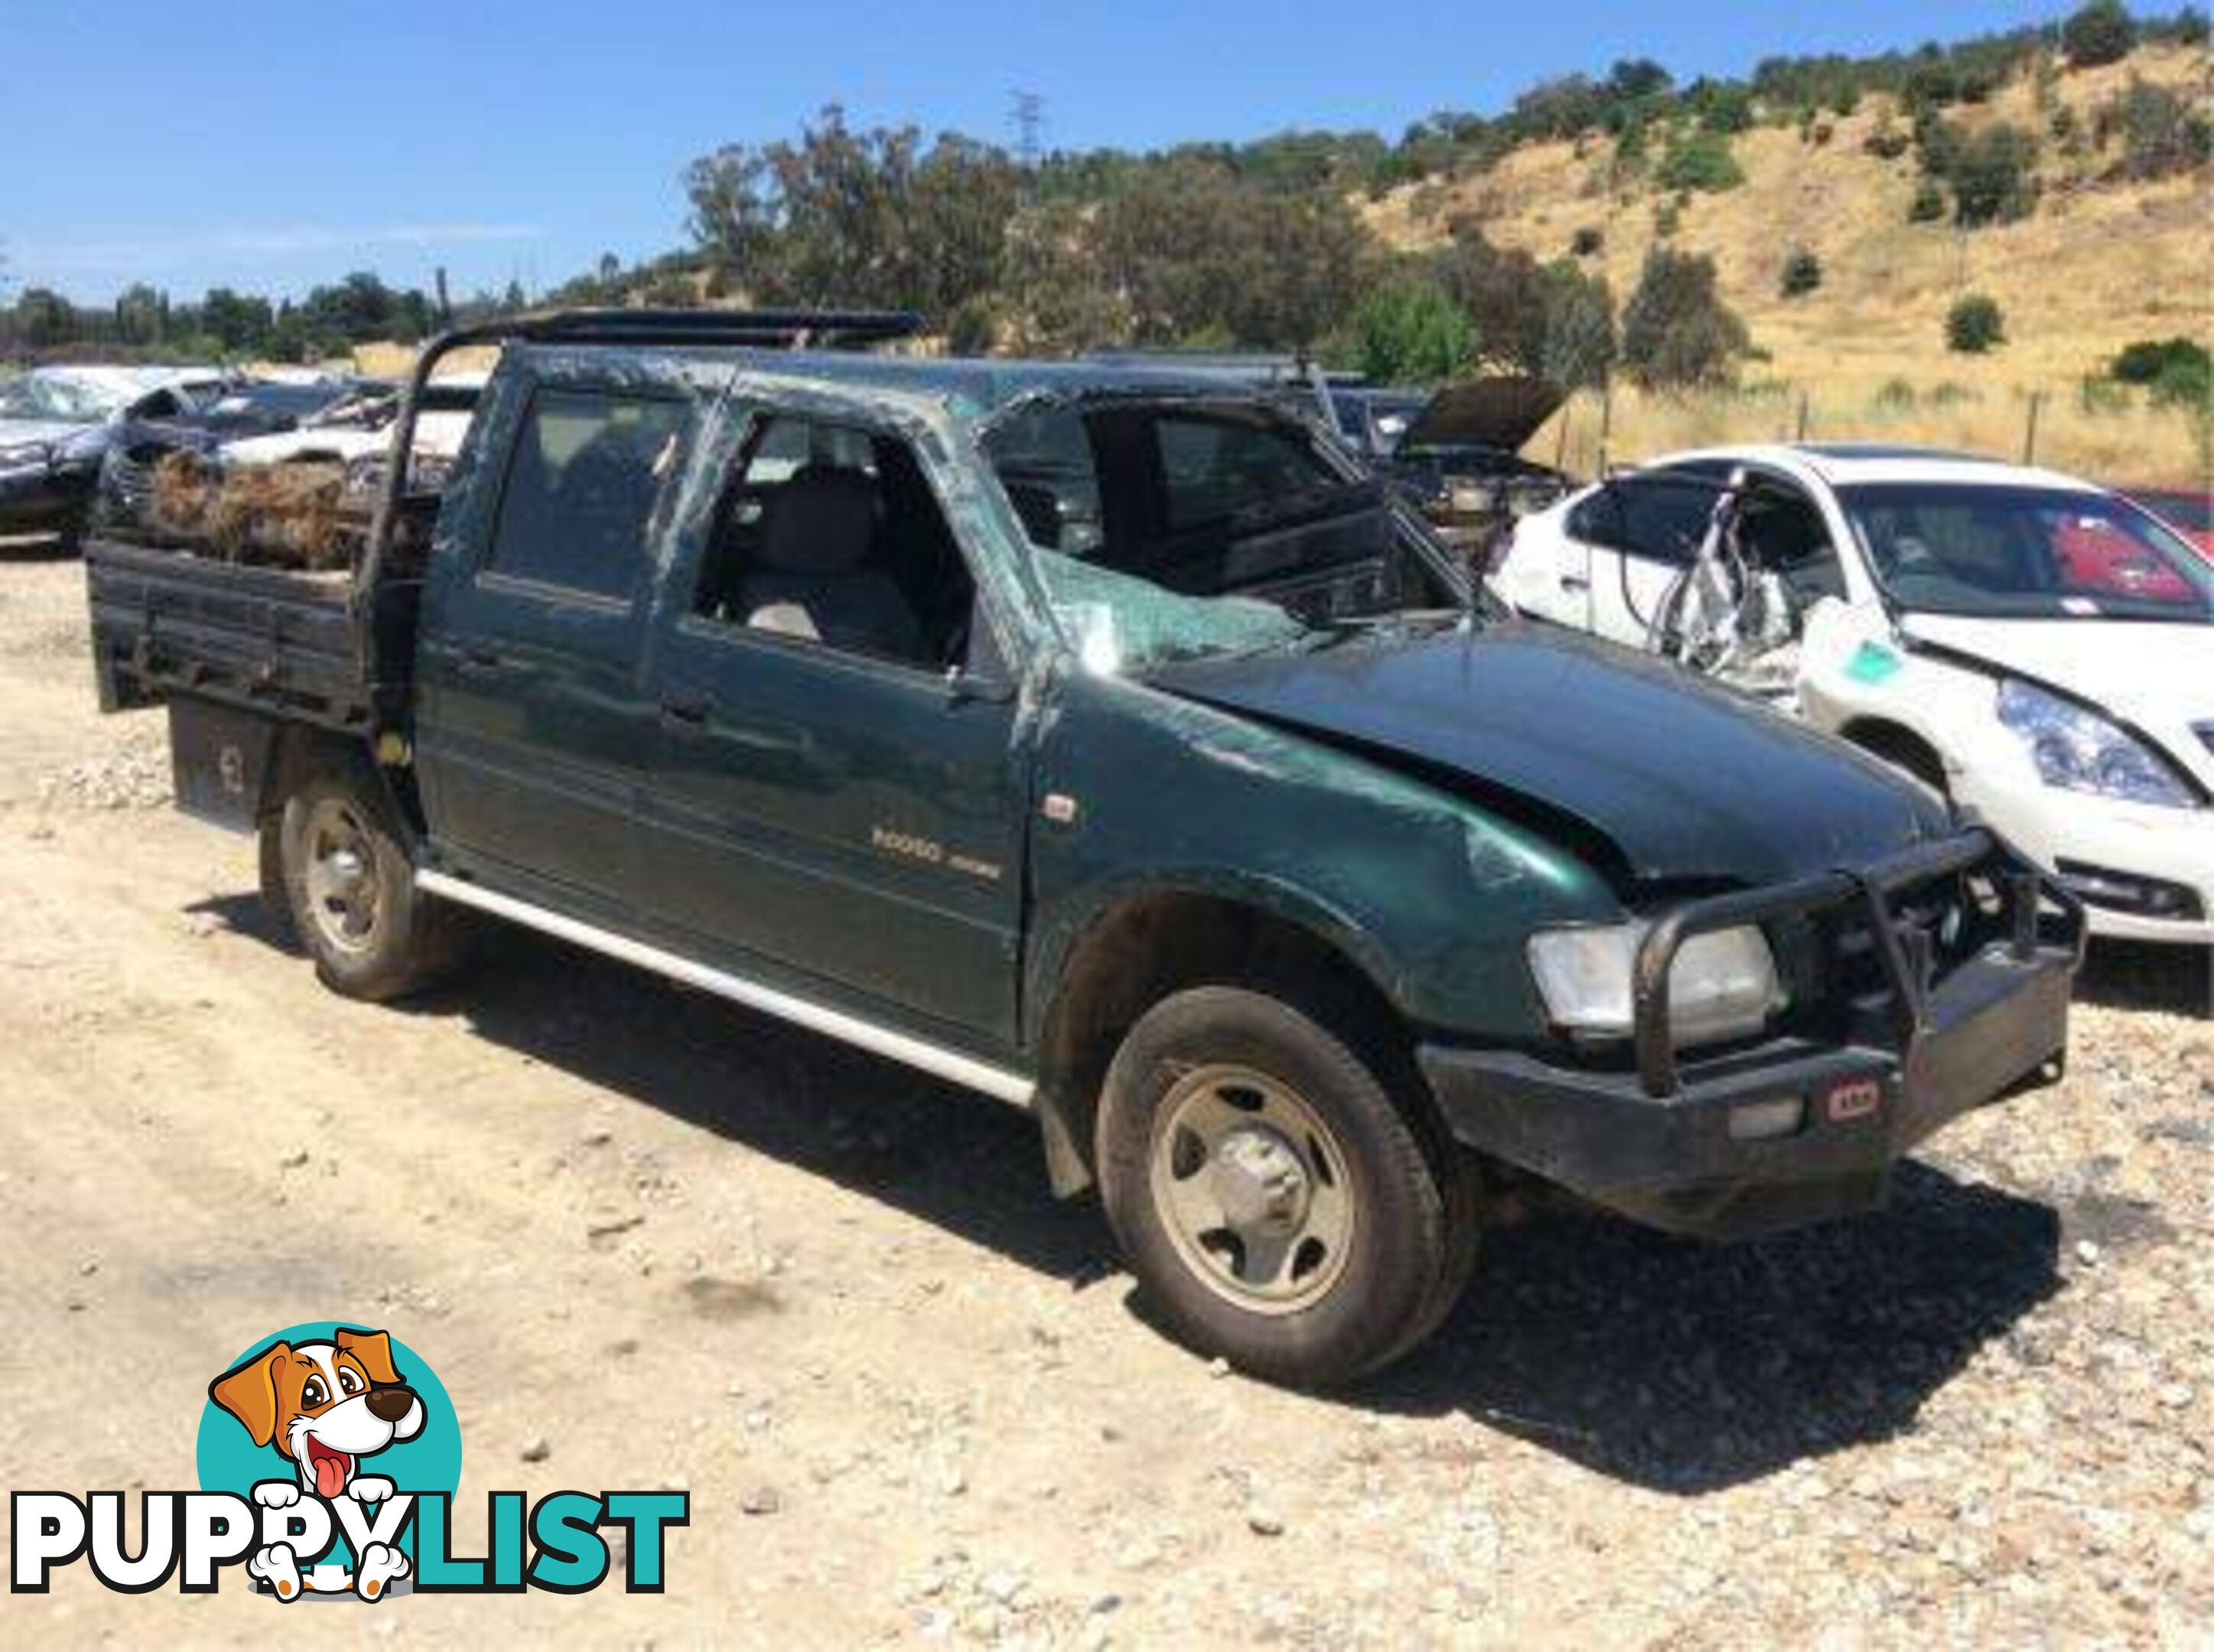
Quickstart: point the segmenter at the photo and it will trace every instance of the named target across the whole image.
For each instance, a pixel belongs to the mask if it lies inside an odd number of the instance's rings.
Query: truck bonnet
[[[1568,817],[1613,846],[1637,884],[1753,885],[1865,863],[1948,829],[1945,805],[1860,753],[1733,694],[1594,639],[1508,624],[1409,640],[1377,636],[1314,651],[1261,652],[1165,666],[1147,674],[1153,686],[1355,750],[1371,760],[1459,778],[1474,801],[1520,798]]]

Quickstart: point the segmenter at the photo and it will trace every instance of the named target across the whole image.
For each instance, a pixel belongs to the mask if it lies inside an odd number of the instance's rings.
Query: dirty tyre
[[[1475,1215],[1469,1184],[1425,1141],[1374,1068],[1322,1022],[1288,1003],[1245,989],[1205,987],[1177,994],[1153,1007],[1132,1028],[1109,1069],[1098,1125],[1098,1178],[1108,1219],[1154,1313],[1180,1341],[1254,1375],[1304,1388],[1342,1384],[1400,1356],[1429,1332],[1450,1307],[1472,1257]]]
[[[277,843],[285,904],[292,927],[326,986],[346,996],[373,1000],[394,999],[430,987],[457,962],[462,941],[459,913],[417,890],[408,848],[378,787],[354,773],[339,772],[313,776],[287,800],[278,825]]]

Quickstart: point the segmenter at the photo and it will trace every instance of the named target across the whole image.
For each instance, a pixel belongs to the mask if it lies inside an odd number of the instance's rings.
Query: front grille
[[[1677,1068],[1669,1013],[1669,976],[1683,945],[1694,935],[1755,922],[1767,929],[1795,982],[1803,967],[1820,986],[1789,1031],[1905,1049],[1924,1022],[1933,995],[1956,971],[1999,942],[2023,960],[2058,945],[2080,962],[2083,933],[2083,903],[2061,884],[2043,878],[1979,828],[1970,827],[1947,839],[1919,844],[1858,871],[1837,870],[1758,889],[1728,891],[1686,902],[1658,915],[1639,944],[1633,970],[1633,1037],[1641,1082],[1648,1094],[1664,1098],[1677,1090]]]
[[[1863,902],[1851,898],[1827,908],[1771,921],[1767,927],[1792,998],[1779,1030],[1830,1042],[1878,1037],[1897,1011],[1897,996],[1882,948]],[[1912,980],[1926,997],[1960,968],[2009,933],[2008,900],[1987,875],[1974,871],[1944,874],[1890,893],[1891,930]]]

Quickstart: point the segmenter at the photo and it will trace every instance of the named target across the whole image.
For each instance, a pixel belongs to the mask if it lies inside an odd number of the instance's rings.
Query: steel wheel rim
[[[1216,1296],[1247,1312],[1284,1315],[1307,1307],[1327,1294],[1344,1270],[1359,1216],[1345,1153],[1319,1114],[1289,1086],[1248,1068],[1215,1063],[1191,1069],[1178,1079],[1160,1105],[1149,1153],[1149,1186],[1156,1212],[1188,1270]]]
[[[323,939],[333,948],[350,954],[365,951],[374,944],[381,915],[377,863],[372,837],[353,805],[328,797],[314,804],[301,830],[305,890],[309,915]]]

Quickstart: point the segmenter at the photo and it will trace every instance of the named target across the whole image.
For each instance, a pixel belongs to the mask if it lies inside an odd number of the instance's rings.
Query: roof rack
[[[921,329],[921,317],[908,312],[820,309],[792,309],[744,311],[682,309],[589,308],[529,312],[449,329],[425,345],[408,376],[390,439],[393,458],[358,578],[358,591],[372,589],[381,571],[384,547],[402,509],[410,472],[417,410],[425,386],[440,361],[460,348],[516,341],[661,347],[854,348],[912,336]]]
[[[910,312],[816,309],[730,311],[707,309],[600,308],[559,310],[514,316],[467,331],[545,342],[676,345],[683,344],[838,348],[883,342],[912,336],[921,330],[921,317]]]

